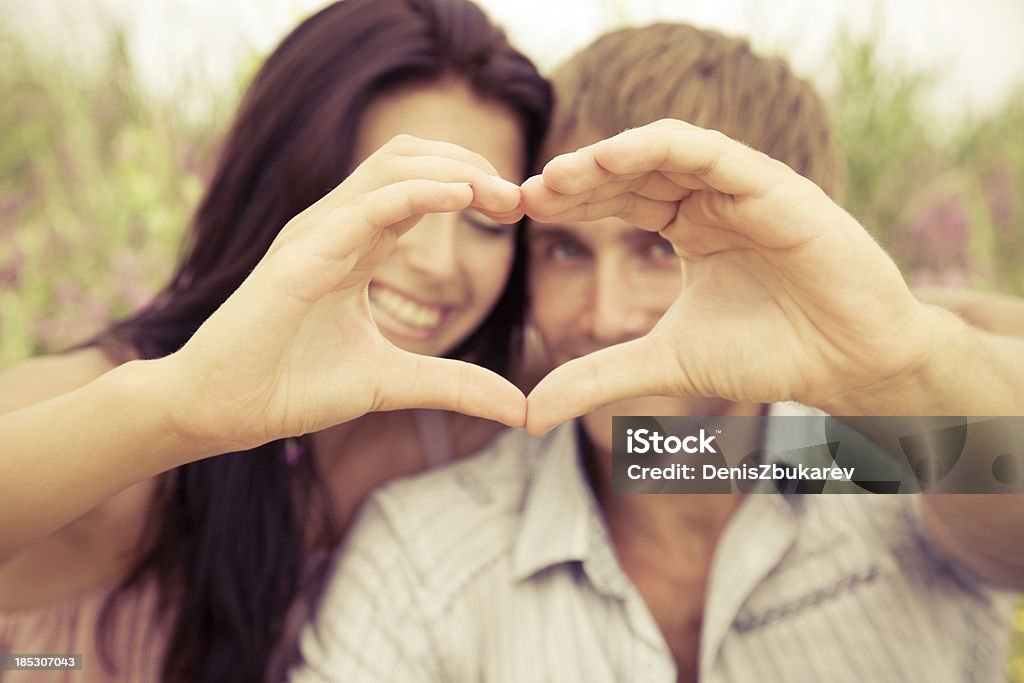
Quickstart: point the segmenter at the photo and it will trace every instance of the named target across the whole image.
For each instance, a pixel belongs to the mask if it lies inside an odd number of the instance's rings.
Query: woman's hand
[[[914,372],[928,357],[935,328],[929,310],[911,294],[896,266],[864,229],[814,184],[782,164],[723,135],[674,120],[662,120],[551,160],[542,174],[523,184],[524,209],[539,222],[580,221],[616,216],[636,226],[661,233],[673,245],[682,262],[685,283],[678,298],[648,335],[568,362],[543,379],[529,396],[528,428],[538,433],[574,416],[621,399],[645,395],[710,396],[753,402],[792,400],[841,411],[850,392],[872,393],[885,381]]]
[[[449,409],[518,426],[525,422],[525,398],[513,385],[492,372],[464,362],[421,356],[399,350],[382,336],[371,317],[367,288],[374,270],[390,252],[398,237],[427,213],[460,211],[470,206],[497,221],[511,224],[522,216],[519,187],[500,178],[494,168],[480,156],[451,144],[399,136],[373,154],[328,195],[288,222],[250,276],[204,324],[183,348],[165,360],[188,398],[174,421],[187,436],[223,451],[248,448],[275,439],[316,431],[373,411],[421,407]]]

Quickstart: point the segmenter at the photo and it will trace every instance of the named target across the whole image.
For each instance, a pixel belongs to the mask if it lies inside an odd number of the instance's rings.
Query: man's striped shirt
[[[373,496],[341,554],[314,625],[306,628],[300,643],[305,663],[293,673],[294,683],[439,682],[534,683],[676,682],[675,662],[642,597],[621,568],[581,464],[574,425],[564,425],[542,438],[512,430],[475,458],[387,486]],[[715,552],[704,608],[700,643],[699,680],[707,682],[991,682],[1004,681],[1013,597],[985,586],[932,547],[920,529],[915,496],[749,494],[728,524]]]

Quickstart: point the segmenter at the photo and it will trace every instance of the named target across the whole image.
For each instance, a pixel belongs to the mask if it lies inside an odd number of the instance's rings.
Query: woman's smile
[[[375,282],[370,285],[369,298],[375,322],[389,334],[416,339],[427,339],[441,328],[452,306],[425,303],[395,289]]]

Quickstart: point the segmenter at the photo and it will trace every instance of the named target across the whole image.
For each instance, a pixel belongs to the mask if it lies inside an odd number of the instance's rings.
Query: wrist
[[[869,383],[847,389],[832,396],[821,408],[834,415],[946,415],[963,413],[955,389],[957,373],[962,370],[961,364],[970,356],[959,351],[970,346],[970,328],[957,316],[941,308],[922,304],[912,323],[900,335],[901,348],[892,350],[884,375]]]
[[[154,434],[156,451],[164,453],[170,460],[169,467],[179,466],[208,456],[233,450],[223,439],[218,438],[215,431],[204,427],[210,422],[201,415],[201,402],[195,401],[195,391],[178,366],[174,355],[162,358],[130,361],[110,372],[110,380],[116,382],[119,394],[128,401],[137,401],[145,407],[145,421]]]

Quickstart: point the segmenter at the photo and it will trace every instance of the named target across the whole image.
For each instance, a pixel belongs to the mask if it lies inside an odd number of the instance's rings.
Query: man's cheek
[[[558,338],[566,327],[560,324],[557,306],[553,306],[553,300],[543,287],[531,291],[531,318],[534,327],[547,348],[552,351],[558,342]]]

